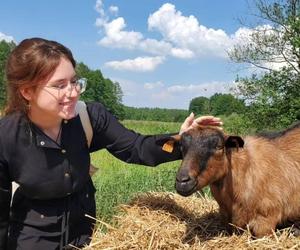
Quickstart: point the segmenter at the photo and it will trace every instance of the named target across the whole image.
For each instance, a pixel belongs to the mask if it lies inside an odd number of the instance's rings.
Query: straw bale
[[[194,195],[186,198],[173,193],[147,193],[139,195],[128,204],[119,206],[120,211],[114,219],[114,224],[109,225],[99,220],[90,246],[85,248],[85,250],[92,249],[132,249],[136,250],[157,249],[256,249],[300,249],[300,238],[294,237],[290,232],[290,228],[278,231],[271,236],[258,239],[253,239],[250,233],[246,230],[241,234],[228,234],[218,212],[218,205],[214,200],[206,197]],[[103,228],[107,229],[107,233],[103,233]]]

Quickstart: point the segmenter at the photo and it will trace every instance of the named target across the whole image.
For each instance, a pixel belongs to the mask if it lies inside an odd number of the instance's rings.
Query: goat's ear
[[[175,140],[173,141],[177,142],[181,140],[181,135],[177,134],[172,136],[171,137]]]
[[[244,140],[239,136],[228,136],[225,140],[225,147],[228,148],[236,148],[243,147],[244,145]]]
[[[181,137],[179,134],[175,134],[177,135],[174,135],[162,138],[156,141],[156,145],[157,144],[162,146],[162,150],[170,153],[173,152],[174,146],[174,144],[180,141]]]

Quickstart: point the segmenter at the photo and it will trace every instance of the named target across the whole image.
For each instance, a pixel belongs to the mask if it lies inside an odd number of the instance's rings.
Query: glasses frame
[[[69,84],[62,88],[61,88],[54,86],[49,86],[45,85],[45,87],[53,89],[57,91],[62,91],[67,92],[68,85],[70,84],[71,86],[71,90],[68,91],[72,91],[75,87],[76,92],[77,91],[76,88],[78,85],[80,90],[78,92],[80,94],[84,93],[86,89],[87,83],[87,79],[85,78],[80,78],[78,79],[77,79],[75,83],[70,82]]]

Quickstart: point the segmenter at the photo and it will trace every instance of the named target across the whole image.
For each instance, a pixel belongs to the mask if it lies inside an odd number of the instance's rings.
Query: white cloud
[[[221,57],[226,57],[226,49],[232,45],[232,42],[230,38],[224,31],[219,29],[217,30],[209,28],[199,24],[197,18],[192,15],[188,16],[183,16],[181,12],[176,10],[174,5],[167,3],[160,7],[157,11],[150,15],[148,19],[148,26],[150,30],[159,31],[162,35],[165,41],[167,41],[173,44],[173,46],[184,51],[189,51],[189,57],[195,56],[199,57],[207,55]],[[171,55],[182,57],[182,53],[177,53],[176,52]]]
[[[217,30],[211,29],[199,24],[198,20],[193,16],[183,16],[181,12],[176,10],[174,5],[167,3],[163,5],[155,12],[148,17],[148,27],[150,31],[158,31],[162,36],[162,40],[147,38],[140,32],[132,30],[130,31],[126,30],[126,22],[124,18],[120,17],[110,20],[105,13],[102,1],[98,0],[95,7],[100,16],[96,21],[96,26],[103,30],[103,36],[98,43],[99,45],[109,47],[122,49],[137,50],[150,54],[161,56],[172,56],[181,59],[187,59],[195,57],[208,56],[227,57],[226,51],[232,44],[232,39],[222,30]],[[118,10],[118,6],[112,6],[108,9],[113,9]]]
[[[98,43],[99,45],[114,48],[120,48],[134,50],[132,49],[137,49],[142,51],[146,51],[148,53],[156,55],[166,55],[171,51],[172,47],[170,43],[163,41],[159,41],[155,39],[151,39],[149,38],[145,39],[142,33],[133,31],[125,31],[126,25],[125,21],[123,17],[119,17],[109,22],[102,23],[103,19],[97,19],[96,25],[98,21],[98,26],[104,26],[105,35]]]
[[[144,36],[141,33],[132,31],[123,31],[123,30],[126,26],[124,19],[121,17],[119,17],[108,23],[105,23],[104,26],[106,34],[106,36],[99,41],[99,44],[104,46],[117,48],[121,48],[134,49]]]
[[[95,5],[95,9],[98,13],[103,14],[104,14],[103,3],[103,1],[101,0],[97,0]]]
[[[162,40],[160,41],[153,39],[144,39],[138,44],[137,49],[139,49],[155,55],[165,55],[169,54],[172,49],[172,45],[171,44],[167,42]]]
[[[14,38],[11,36],[3,34],[5,33],[0,32],[0,41],[5,40],[3,41],[9,42],[14,41]]]
[[[291,49],[290,43],[286,42],[284,46],[285,50],[278,49],[276,46],[272,47],[268,46],[264,46],[266,37],[268,37],[271,39],[278,39],[279,43],[282,41],[282,37],[284,33],[279,30],[275,30],[272,26],[268,25],[262,25],[255,27],[255,29],[250,29],[242,27],[238,29],[232,37],[234,44],[240,47],[244,47],[246,46],[250,48],[254,51],[259,51],[259,50],[267,52],[272,56],[268,60],[264,60],[258,61],[255,63],[265,68],[275,70],[279,70],[287,66],[291,66],[286,62],[286,58],[290,58],[292,57],[290,53]],[[264,70],[252,65],[254,67],[250,67],[250,72],[260,72]],[[296,62],[290,62],[296,66]]]
[[[155,57],[138,57],[134,59],[129,59],[122,61],[112,61],[105,63],[105,66],[108,67],[118,70],[122,70],[137,71],[141,72],[152,71],[160,64],[164,62],[164,57],[160,57],[159,56]]]
[[[114,15],[118,15],[119,8],[116,6],[110,6],[109,9],[110,13],[112,13]]]
[[[96,20],[96,25],[103,32],[103,36],[98,42],[99,46],[138,51],[155,56],[166,57],[173,57],[186,60],[194,58],[212,57],[216,57],[223,60],[228,58],[227,52],[231,50],[235,44],[242,45],[249,42],[253,30],[244,27],[239,29],[233,34],[228,34],[223,30],[210,28],[200,24],[197,18],[192,15],[188,16],[184,16],[180,11],[176,10],[175,5],[168,3],[163,4],[158,10],[149,15],[148,22],[148,27],[149,31],[158,32],[162,39],[160,40],[146,37],[140,32],[133,30],[126,30],[126,20],[122,17],[113,18],[108,16],[105,12],[102,0],[97,0],[95,8],[100,15]],[[108,62],[107,65],[117,69],[121,68],[131,70],[131,67],[122,67],[120,66],[132,61],[128,59],[122,62]],[[116,6],[110,6],[108,12],[116,12],[120,9]],[[156,67],[150,67],[151,71]]]
[[[154,89],[163,87],[165,85],[160,81],[153,83],[145,83],[144,86],[145,89],[152,90]]]
[[[189,58],[193,58],[195,56],[194,52],[188,49],[174,48],[172,48],[171,53],[174,57],[183,58],[181,59]]]
[[[206,27],[200,24],[196,17],[192,15],[188,16],[184,16],[180,11],[176,10],[175,5],[168,3],[163,4],[157,11],[149,15],[148,22],[148,30],[158,32],[162,36],[161,40],[149,38],[145,38],[141,32],[130,30],[132,31],[126,31],[126,22],[124,18],[120,17],[110,20],[105,13],[102,0],[98,0],[95,7],[100,16],[96,21],[96,25],[104,31],[103,37],[98,43],[98,45],[115,48],[132,49],[138,50],[155,55],[171,56],[182,59],[187,59],[197,57],[214,57],[227,58],[227,52],[235,43],[244,41],[251,33],[251,29],[241,28],[236,33],[230,35],[220,29],[215,29]],[[118,12],[118,6],[110,6],[109,11]]]

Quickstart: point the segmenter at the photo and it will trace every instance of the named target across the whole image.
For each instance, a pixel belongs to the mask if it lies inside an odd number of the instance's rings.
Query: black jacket
[[[105,148],[116,157],[126,162],[154,166],[164,162],[180,159],[181,155],[177,147],[172,153],[168,153],[162,150],[162,144],[170,138],[170,135],[144,136],[127,129],[99,103],[89,103],[87,107],[93,131],[93,137],[90,148],[88,148],[85,134],[78,115],[70,120],[64,120],[62,124],[61,145],[59,145],[28,120],[26,116],[20,113],[15,113],[5,117],[0,120],[0,249],[3,249],[6,242],[9,217],[11,194],[11,182],[14,181],[20,185],[19,192],[25,197],[30,199],[45,200],[49,200],[67,196],[82,189],[89,179],[89,170],[90,160],[89,153],[95,151]]]

